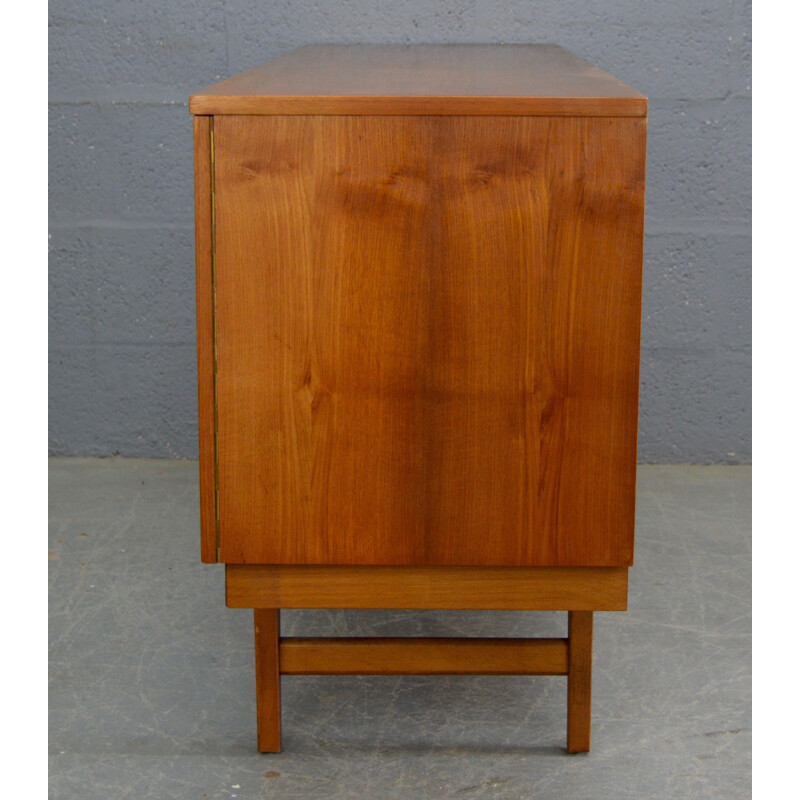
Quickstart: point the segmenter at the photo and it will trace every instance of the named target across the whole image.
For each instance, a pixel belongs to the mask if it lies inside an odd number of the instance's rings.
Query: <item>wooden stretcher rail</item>
[[[430,674],[453,675],[459,674],[508,675],[568,675],[568,639],[482,638],[368,638],[281,638],[279,652],[280,673],[294,675],[339,674]]]

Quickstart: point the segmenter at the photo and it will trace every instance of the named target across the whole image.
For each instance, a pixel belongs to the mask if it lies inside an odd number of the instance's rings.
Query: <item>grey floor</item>
[[[745,467],[641,467],[639,477],[636,566],[631,570],[629,612],[595,614],[592,753],[575,757],[565,754],[566,679],[555,677],[288,677],[283,679],[283,753],[256,754],[251,611],[225,609],[223,568],[199,563],[196,462],[56,459],[50,464],[50,799],[329,798],[585,799],[747,798],[750,792],[750,469]],[[565,613],[467,612],[283,612],[283,634],[564,636]]]

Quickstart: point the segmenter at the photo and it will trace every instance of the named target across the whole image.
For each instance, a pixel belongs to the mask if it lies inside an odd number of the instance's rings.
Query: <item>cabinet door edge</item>
[[[214,265],[213,116],[194,116],[194,129],[195,234],[197,334],[200,518],[201,544],[201,560],[206,563],[218,563],[218,541],[216,472],[215,373]]]

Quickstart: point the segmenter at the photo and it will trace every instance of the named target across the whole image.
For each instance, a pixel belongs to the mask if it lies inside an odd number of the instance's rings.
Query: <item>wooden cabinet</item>
[[[256,608],[260,750],[280,749],[280,674],[376,671],[480,672],[565,674],[570,684],[569,750],[588,750],[592,610],[624,609],[633,548],[646,121],[646,98],[556,46],[314,46],[300,49],[191,97],[195,125],[202,558],[226,563],[228,605]],[[464,608],[557,608],[571,612],[569,640],[292,640],[279,637],[278,610],[283,607]]]

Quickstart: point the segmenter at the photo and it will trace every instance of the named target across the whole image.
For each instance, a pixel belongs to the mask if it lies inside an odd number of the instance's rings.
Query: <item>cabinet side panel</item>
[[[221,560],[230,563],[521,566],[626,566],[632,559],[636,452],[645,134],[644,120],[483,117],[227,117],[215,129],[220,523]]]
[[[214,314],[212,218],[212,171],[211,130],[213,119],[207,116],[194,116],[195,235],[198,384],[200,515],[201,539],[201,560],[210,564],[217,561],[216,485],[215,464]]]

